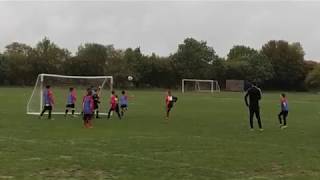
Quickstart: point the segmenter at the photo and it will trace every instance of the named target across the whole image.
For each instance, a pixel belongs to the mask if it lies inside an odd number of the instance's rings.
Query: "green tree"
[[[126,49],[123,56],[124,60],[127,65],[128,69],[127,68],[126,72],[130,72],[131,74],[134,78],[134,84],[137,86],[141,86],[141,84],[140,84],[143,77],[150,69],[148,69],[146,61],[147,59],[141,52],[140,48],[139,47],[134,49],[130,48]]]
[[[265,55],[258,53],[257,53],[250,55],[248,58],[248,66],[246,80],[252,81],[255,82],[262,84],[266,81],[272,79],[274,76],[274,71],[271,63],[270,63]]]
[[[242,79],[250,81],[258,82],[260,84],[264,83],[264,82],[273,78],[274,72],[272,65],[268,59],[265,55],[252,48],[246,46],[240,45],[236,46],[234,46],[230,51],[228,55],[227,54],[228,60],[227,58],[228,71],[227,73],[229,78],[236,79]]]
[[[216,53],[212,47],[207,46],[207,43],[204,41],[198,41],[192,38],[188,38],[184,40],[184,43],[179,45],[178,48],[177,52],[175,53],[170,57],[173,61],[174,67],[177,74],[177,78],[181,79],[182,78],[208,78],[210,70],[210,65],[214,63],[214,61],[218,60],[218,55],[217,57]]]
[[[71,56],[71,54],[67,49],[63,49],[47,38],[46,37],[39,42],[38,42],[33,52],[35,52],[31,55],[32,57],[32,61],[33,69],[32,73],[35,77],[40,73],[53,73],[51,74],[58,73],[62,73],[63,66],[64,62],[68,60]]]
[[[113,50],[113,46],[105,46],[100,44],[94,43],[86,43],[86,44],[79,46],[76,55],[80,62],[78,63],[86,64],[84,65],[88,67],[85,69],[83,69],[83,75],[103,75],[107,74],[106,69],[106,68],[108,64],[108,59],[109,55],[108,52],[108,48]]]
[[[257,50],[254,49],[247,46],[241,45],[235,45],[237,46],[233,46],[230,50],[227,56],[227,60],[242,60],[244,58],[249,57],[258,53]]]
[[[0,54],[0,84],[8,84],[9,80],[8,82],[8,69],[9,64],[8,60],[4,55]]]
[[[263,46],[261,51],[268,59],[271,63],[273,67],[275,74],[271,81],[272,85],[279,88],[288,88],[295,89],[303,86],[303,81],[306,75],[304,69],[304,52],[302,46],[298,43],[291,43],[291,44],[287,42],[282,40],[278,41],[272,40],[267,43]]]
[[[8,80],[11,84],[20,85],[24,85],[28,84],[34,80],[32,76],[31,77],[32,68],[31,57],[30,59],[32,52],[32,47],[29,46],[25,44],[21,43],[14,42],[6,46],[6,48],[4,52],[4,58],[7,60],[4,60],[5,65],[7,69],[6,73],[7,75]]]
[[[307,76],[305,80],[305,82],[308,88],[314,90],[319,90],[320,88],[320,65],[319,65],[315,67]]]

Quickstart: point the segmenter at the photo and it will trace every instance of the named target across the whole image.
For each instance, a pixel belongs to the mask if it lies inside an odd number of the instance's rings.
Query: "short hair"
[[[72,87],[70,87],[69,90],[72,91],[75,89]]]
[[[48,90],[51,86],[50,85],[46,85],[46,87]]]
[[[115,91],[113,90],[112,89],[111,94],[115,94]]]
[[[286,94],[284,93],[281,94],[282,97],[286,97]]]
[[[122,94],[125,94],[125,91],[123,89]]]
[[[92,91],[91,88],[88,88],[87,90],[87,94],[90,95],[92,95]]]

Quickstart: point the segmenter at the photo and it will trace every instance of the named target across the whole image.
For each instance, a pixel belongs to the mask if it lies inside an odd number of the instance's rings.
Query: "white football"
[[[133,80],[133,77],[132,76],[128,76],[128,80],[131,81]]]

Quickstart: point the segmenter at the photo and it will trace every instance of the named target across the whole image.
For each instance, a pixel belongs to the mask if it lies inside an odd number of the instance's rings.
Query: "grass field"
[[[26,102],[31,93],[32,88],[0,88],[0,179],[28,179],[32,180],[43,179],[134,179],[138,180],[145,179],[174,179],[181,180],[194,179],[198,180],[209,179],[320,179],[320,133],[319,95],[303,93],[288,93],[290,111],[287,129],[281,130],[278,125],[277,114],[279,110],[279,93],[264,93],[262,101],[262,119],[265,132],[249,131],[248,127],[247,110],[244,105],[242,93],[196,94],[185,94],[175,93],[179,98],[168,124],[163,123],[164,117],[164,92],[156,91],[134,91],[130,93],[136,96],[130,103],[130,108],[124,119],[120,121],[114,115],[110,121],[105,118],[94,120],[94,129],[83,129],[81,118],[65,119],[61,116],[54,116],[55,120],[39,119],[35,116],[25,115]]]

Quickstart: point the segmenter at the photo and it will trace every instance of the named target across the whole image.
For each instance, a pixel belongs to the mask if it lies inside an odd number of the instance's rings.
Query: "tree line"
[[[14,42],[6,46],[4,51],[0,55],[0,85],[19,85],[28,86],[33,85],[38,74],[43,73],[74,75],[113,75],[116,87],[125,87],[129,85],[127,78],[130,75],[134,77],[134,81],[129,83],[139,88],[152,87],[168,87],[175,88],[179,87],[182,78],[207,79],[211,79],[218,80],[222,87],[227,79],[254,81],[264,88],[271,89],[301,90],[316,89],[320,88],[320,67],[318,63],[313,61],[308,61],[304,59],[304,51],[300,43],[292,43],[282,40],[271,40],[264,44],[260,49],[256,49],[243,45],[236,45],[232,47],[226,57],[219,57],[213,47],[208,46],[206,41],[200,41],[193,38],[186,38],[183,43],[179,44],[176,51],[168,56],[162,57],[155,54],[147,55],[141,53],[140,48],[115,49],[113,45],[105,45],[94,43],[86,43],[79,46],[77,52],[73,55],[68,49],[62,48],[47,38],[44,38],[33,47],[19,42]]]

